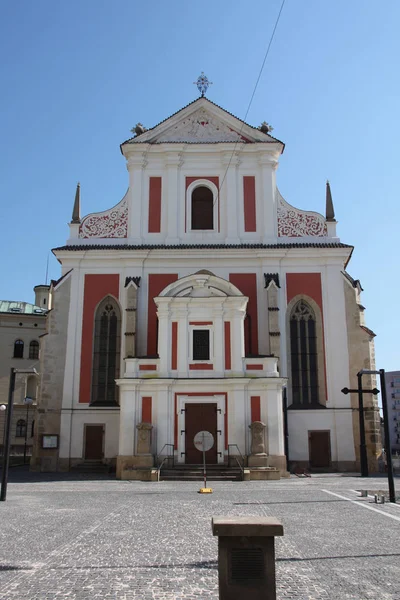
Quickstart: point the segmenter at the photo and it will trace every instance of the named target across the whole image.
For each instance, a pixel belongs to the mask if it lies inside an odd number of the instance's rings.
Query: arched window
[[[205,186],[198,186],[193,190],[191,198],[191,229],[196,230],[214,230],[214,199],[212,190]]]
[[[291,381],[293,405],[297,405],[302,408],[313,407],[319,404],[318,365],[318,357],[316,327],[316,319],[315,314],[310,305],[305,300],[301,300],[296,303],[291,312],[290,317],[290,336],[291,358]]]
[[[98,307],[95,315],[94,332],[94,349],[93,360],[91,405],[113,405],[117,403],[117,386],[114,380],[119,377],[120,357],[120,342],[121,318],[119,306],[114,298],[107,296]]]
[[[33,340],[30,342],[29,349],[29,359],[38,359],[39,357],[39,342],[35,340]]]
[[[17,339],[14,344],[14,352],[13,357],[16,358],[23,358],[24,348],[24,343],[21,339]]]
[[[22,437],[24,438],[26,434],[26,426],[27,428],[26,422],[24,419],[20,419],[17,421],[16,428],[16,437]]]

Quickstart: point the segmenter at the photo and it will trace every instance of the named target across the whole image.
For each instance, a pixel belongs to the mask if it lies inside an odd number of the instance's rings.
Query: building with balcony
[[[68,469],[89,460],[116,465],[117,477],[149,478],[156,459],[173,456],[176,465],[199,464],[203,459],[193,440],[197,432],[209,431],[215,443],[205,456],[208,464],[228,464],[228,457],[238,457],[258,475],[267,467],[285,476],[289,462],[302,468],[354,470],[357,466],[359,442],[356,400],[339,392],[344,387],[356,387],[356,372],[362,367],[373,367],[373,332],[365,326],[360,298],[362,286],[345,272],[353,247],[338,239],[330,187],[327,183],[325,215],[296,208],[283,199],[276,185],[276,170],[285,144],[271,136],[268,124],[252,127],[202,96],[149,130],[137,124],[134,137],[122,143],[121,150],[129,172],[129,189],[122,200],[109,210],[80,217],[81,191],[77,187],[68,242],[52,250],[61,264],[61,278],[51,286],[52,306],[43,343],[38,424],[33,466],[42,470]],[[373,462],[380,444],[378,412],[373,410],[366,426],[368,452]],[[251,425],[262,422],[256,443]],[[48,435],[59,442],[53,447],[44,447]]]

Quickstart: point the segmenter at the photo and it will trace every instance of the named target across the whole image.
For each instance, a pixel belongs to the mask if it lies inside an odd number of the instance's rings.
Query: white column
[[[260,229],[263,233],[263,243],[269,238],[277,236],[276,193],[275,195],[276,185],[275,170],[277,166],[277,161],[270,155],[265,154],[259,158],[259,162],[261,169],[261,183],[264,221],[261,225]]]
[[[177,311],[178,330],[177,355],[178,377],[187,377],[189,373],[188,367],[190,350],[189,347],[189,337],[188,333],[189,329],[188,310],[186,303],[181,309]]]
[[[128,160],[127,166],[129,173],[129,187],[130,191],[129,206],[129,217],[128,236],[133,244],[138,244],[142,242],[142,225],[143,213],[146,207],[148,208],[148,199],[143,198],[143,184],[144,170],[147,164],[146,153],[142,152],[130,156]]]
[[[273,455],[284,455],[284,438],[283,419],[282,396],[282,388],[272,384],[266,389],[267,417],[268,454]],[[265,408],[261,405],[261,415],[265,415]]]
[[[225,243],[230,244],[237,244],[239,240],[239,218],[240,212],[238,204],[239,199],[238,188],[238,166],[240,162],[236,153],[233,157],[231,153],[227,153],[222,156],[222,164],[224,168],[224,175],[229,163],[229,167],[226,173],[225,179],[221,188],[222,178],[220,182],[220,204],[221,226],[221,232],[225,233]],[[221,211],[224,205],[225,210]]]
[[[119,456],[130,456],[134,455],[135,431],[136,426],[135,419],[135,411],[137,391],[136,386],[128,390],[124,384],[120,388],[120,424],[119,447]]]
[[[84,278],[79,269],[74,269],[71,274],[70,285],[70,297],[68,317],[68,322],[66,352],[65,366],[63,388],[62,409],[72,408],[74,404],[74,399],[77,404],[79,401],[80,363],[81,354],[79,345],[77,349],[77,342],[82,341],[77,338],[78,327],[82,322]]]
[[[165,163],[167,175],[166,179],[167,191],[166,196],[167,218],[167,233],[166,244],[178,244],[180,236],[179,231],[178,224],[180,220],[181,212],[181,208],[184,208],[184,202],[179,202],[178,178],[180,163],[181,165],[181,154],[176,152],[172,152],[166,154]]]
[[[171,321],[169,317],[170,315],[168,305],[159,302],[157,310],[158,322],[158,354],[160,358],[159,369],[159,376],[168,376],[171,366]]]
[[[214,352],[213,361],[214,371],[222,375],[224,371],[225,365],[225,352],[223,351],[224,345],[224,320],[222,311],[214,312]]]
[[[70,446],[70,442],[72,431],[72,413],[71,409],[66,411],[62,411],[61,416],[60,429],[59,452],[59,458],[69,458]]]
[[[350,387],[349,376],[349,361],[347,331],[343,276],[339,265],[328,265],[322,273],[323,315],[325,346],[328,407],[349,406],[349,397],[342,394],[340,390],[344,387]]]

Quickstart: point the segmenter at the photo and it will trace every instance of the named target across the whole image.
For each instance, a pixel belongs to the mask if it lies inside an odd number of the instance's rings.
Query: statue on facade
[[[252,437],[251,442],[251,453],[248,458],[248,462],[249,466],[259,467],[264,466],[268,466],[268,456],[266,452],[265,437],[265,433],[266,426],[263,422],[259,421],[253,421],[249,427],[250,428]]]
[[[138,431],[137,454],[151,454],[151,431],[153,427],[150,423],[146,423],[142,422],[137,425],[136,427]]]

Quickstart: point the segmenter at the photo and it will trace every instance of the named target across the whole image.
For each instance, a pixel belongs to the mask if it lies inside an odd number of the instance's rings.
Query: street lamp
[[[33,403],[34,402],[33,398],[29,397],[25,397],[24,402],[25,403],[27,407],[26,416],[25,437],[24,446],[24,453],[23,464],[25,465],[26,461],[27,441],[28,430],[29,416],[29,408]]]
[[[6,431],[5,423],[4,421],[3,429],[3,433],[2,448],[2,454],[4,454],[5,435],[5,429]],[[1,404],[0,407],[0,411],[3,412],[7,409],[5,408],[7,408],[5,404]],[[4,416],[4,420],[5,422],[5,418]]]
[[[393,467],[391,449],[390,437],[389,418],[387,404],[387,398],[385,376],[385,369],[373,370],[361,369],[357,375],[358,376],[367,375],[378,374],[380,377],[380,382],[384,425],[385,441],[385,449],[387,464],[389,495],[390,502],[396,503],[396,500],[394,484]]]
[[[1,484],[0,501],[5,501],[6,497],[8,478],[10,447],[11,430],[13,407],[13,397],[15,385],[16,374],[31,374],[38,375],[38,374],[35,368],[24,370],[11,367],[10,374],[7,413],[7,417],[5,433],[5,440],[3,458],[2,479]]]

